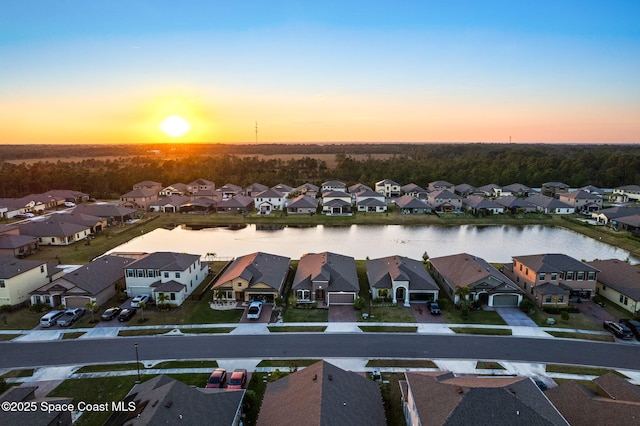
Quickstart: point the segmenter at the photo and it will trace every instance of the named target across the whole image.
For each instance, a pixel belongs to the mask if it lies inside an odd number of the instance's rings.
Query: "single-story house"
[[[128,221],[136,217],[137,213],[136,209],[120,206],[110,203],[96,203],[92,204],[84,204],[76,206],[73,211],[74,214],[85,214],[102,218],[107,219],[107,226],[111,226]]]
[[[512,214],[523,213],[531,213],[537,211],[537,206],[521,198],[511,195],[506,196],[504,195],[499,197],[494,200],[495,203],[502,206]]]
[[[170,195],[163,198],[161,198],[151,203],[149,207],[150,210],[156,212],[174,213],[179,212],[182,206],[190,201],[190,199],[188,196],[180,195]]]
[[[366,260],[366,273],[373,298],[392,298],[393,303],[403,302],[404,306],[409,306],[410,302],[424,302],[437,301],[439,297],[439,287],[420,261],[401,256],[391,256],[372,260]]]
[[[428,188],[427,188],[430,192],[443,190],[447,190],[451,192],[455,192],[455,185],[447,181],[442,180],[438,180],[438,181],[429,182],[428,184]]]
[[[525,199],[526,201],[536,206],[538,211],[542,212],[545,214],[575,214],[575,209],[574,207],[559,200],[555,198],[540,194],[534,194]]]
[[[50,190],[43,193],[43,195],[51,196],[57,199],[61,199],[65,202],[72,202],[77,204],[86,201],[88,201],[90,197],[89,194],[74,190],[67,190],[64,189],[60,190]]]
[[[464,183],[455,186],[454,193],[460,196],[464,197],[475,194],[477,191],[476,187],[473,186],[469,184]]]
[[[596,286],[596,293],[604,297],[634,315],[640,314],[640,266],[636,265],[632,265],[626,262],[615,259],[608,260],[596,260],[586,263],[599,271]]]
[[[83,213],[76,213],[75,210],[70,213],[58,213],[50,215],[47,220],[51,222],[71,223],[88,227],[93,235],[104,230],[107,226],[107,219],[96,216]]]
[[[240,186],[230,183],[228,183],[215,190],[219,195],[218,199],[225,200],[232,198],[238,195],[242,194],[242,189]]]
[[[282,194],[283,194],[284,198],[288,198],[290,193],[291,194],[294,190],[294,188],[288,185],[283,183],[280,183],[270,188]]]
[[[631,232],[638,236],[640,229],[640,214],[635,214],[637,215],[628,216],[620,218],[614,221],[614,225],[618,230]]]
[[[640,214],[640,206],[619,206],[605,209],[592,213],[592,218],[596,220],[600,224],[605,225],[609,225],[621,218]]]
[[[100,306],[116,295],[118,290],[122,291],[125,287],[124,278],[124,268],[135,259],[107,255],[98,258],[83,266],[65,275],[30,292],[31,304],[44,303],[54,307],[62,305],[68,308],[82,307],[94,301]]]
[[[214,291],[214,298],[237,301],[248,301],[259,300],[271,303],[283,295],[284,284],[289,272],[290,258],[261,252],[257,252],[236,258],[229,267],[225,270],[212,287]]]
[[[486,197],[495,197],[497,193],[501,191],[501,187],[495,183],[492,183],[478,187],[474,193],[475,194],[476,193],[482,195]]]
[[[531,188],[525,185],[518,183],[514,183],[509,185],[504,186],[498,191],[496,191],[496,195],[500,196],[503,195],[512,195],[522,197],[528,197],[530,194]]]
[[[401,214],[425,214],[431,212],[431,207],[424,201],[420,199],[414,197],[410,195],[404,195],[395,200],[395,204],[400,210]]]
[[[237,195],[231,198],[227,198],[217,203],[216,210],[221,213],[248,213],[253,210],[254,202],[254,198],[242,195]]]
[[[354,258],[329,252],[304,254],[299,262],[292,286],[292,292],[299,303],[323,302],[328,306],[335,304],[345,305],[352,304],[358,296],[359,290],[359,283]]]
[[[202,197],[197,197],[190,200],[180,205],[180,212],[190,213],[195,212],[205,213],[216,210],[217,203],[210,198]]]
[[[316,213],[317,209],[318,201],[316,198],[306,195],[299,195],[288,203],[286,210],[288,214],[311,214]]]
[[[427,190],[414,183],[410,183],[402,186],[401,189],[402,194],[409,195],[413,197],[418,197],[418,194],[423,194],[428,192]]]
[[[66,222],[62,222],[48,220],[44,221],[33,221],[23,224],[20,229],[21,235],[26,235],[38,238],[39,245],[68,245],[86,239],[91,233],[91,229],[89,226]]]
[[[462,199],[462,205],[466,208],[471,211],[473,215],[485,214],[500,214],[504,213],[504,207],[497,203],[489,199],[479,196],[474,195],[470,195]]]
[[[129,264],[125,268],[126,291],[129,297],[133,297],[143,294],[150,294],[156,303],[160,303],[158,299],[164,297],[166,303],[179,306],[207,277],[209,270],[207,263],[201,263],[199,255],[183,253],[165,252],[155,252],[147,255]]]
[[[436,279],[451,298],[456,304],[460,301],[455,289],[462,287],[468,287],[470,300],[479,302],[490,307],[516,307],[520,305],[523,297],[522,292],[515,283],[483,259],[466,253],[458,254],[430,259],[430,265]]]
[[[38,239],[35,237],[23,235],[5,234],[0,234],[0,256],[9,255],[21,258],[29,255],[38,251],[39,247]]]
[[[383,426],[387,424],[379,384],[360,374],[343,370],[325,361],[319,361],[313,364],[268,384],[267,385],[257,421],[258,426],[335,425],[364,426]]]
[[[37,386],[27,386],[23,384],[19,386],[13,386],[4,392],[0,394],[0,403],[4,407],[1,418],[3,426],[34,425],[45,425],[68,426],[72,426],[72,411],[68,409],[69,405],[73,402],[73,398],[61,397],[42,397],[36,396]],[[24,409],[18,410],[11,410],[10,407],[25,407]],[[28,410],[26,407],[33,408]]]

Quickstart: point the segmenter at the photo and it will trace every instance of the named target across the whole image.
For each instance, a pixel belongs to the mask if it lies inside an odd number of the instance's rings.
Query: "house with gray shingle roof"
[[[352,200],[351,195],[345,191],[330,191],[322,194],[322,210],[323,214],[335,216],[343,216],[352,214]]]
[[[271,189],[283,194],[283,195],[286,199],[289,195],[294,189],[292,186],[282,183],[280,183],[270,188]]]
[[[258,193],[265,191],[270,188],[268,186],[258,183],[253,183],[245,188],[244,193],[244,195],[251,197],[255,197]]]
[[[301,185],[294,189],[294,192],[312,197],[312,198],[316,198],[319,191],[319,187],[308,182]]]
[[[401,185],[398,183],[390,179],[385,179],[375,183],[375,191],[378,192],[388,198],[396,197],[401,195]]]
[[[230,183],[228,183],[215,190],[218,195],[217,199],[225,200],[230,199],[242,193],[242,189],[240,186]]]
[[[242,195],[237,195],[233,197],[225,199],[217,203],[216,210],[220,213],[246,213],[250,212],[253,208],[254,204],[254,198]]]
[[[363,212],[376,213],[387,212],[387,205],[385,201],[385,195],[384,195],[377,191],[369,190],[364,189],[356,194],[356,204],[357,210]]]
[[[616,220],[614,226],[623,231],[627,231],[631,232],[634,236],[640,236],[640,214],[635,214],[637,215],[628,216],[620,218]]]
[[[40,397],[36,396],[37,386],[25,386],[24,384],[20,386],[14,386],[0,394],[0,404],[11,403],[21,407],[37,407],[37,409],[32,409],[14,410],[4,409],[1,416],[3,426],[45,425],[68,426],[72,426],[72,411],[68,409],[69,405],[73,402],[73,398],[61,397]]]
[[[155,202],[158,198],[158,192],[152,189],[142,188],[138,188],[140,189],[135,189],[125,194],[120,197],[120,205],[129,208],[146,210],[150,207],[151,203]]]
[[[216,281],[212,288],[217,299],[218,291],[224,300],[247,301],[259,300],[272,303],[279,297],[283,297],[284,284],[289,272],[290,258],[261,252],[257,252],[236,258]]]
[[[593,380],[592,386],[586,387],[576,381],[565,381],[558,386],[550,389],[544,393],[571,425],[637,425],[640,417],[640,388],[630,383],[625,379],[613,373],[608,373]]]
[[[299,303],[323,302],[328,306],[332,304],[352,304],[358,296],[360,288],[354,258],[329,252],[304,254],[299,262],[292,286],[292,291]]]
[[[570,300],[590,299],[595,295],[598,269],[564,254],[536,254],[538,255],[515,256],[511,265],[505,265],[504,272],[539,306],[567,306]]]
[[[403,185],[401,188],[402,194],[411,195],[409,196],[418,197],[419,195],[420,194],[424,194],[428,192],[427,190],[414,183],[408,183],[410,184]]]
[[[268,384],[264,396],[257,421],[257,426],[297,426],[301,425],[312,426],[335,425],[364,426],[386,426],[386,422],[383,402],[379,385],[375,382],[359,374],[341,369],[325,361],[321,361]]]
[[[504,211],[504,207],[497,203],[487,198],[475,195],[470,195],[462,199],[462,204],[466,209],[471,210],[472,215],[487,214],[502,214]]]
[[[476,187],[473,186],[465,183],[457,185],[456,185],[454,189],[454,193],[463,197],[465,197],[476,193],[477,191]]]
[[[499,191],[495,191],[497,196],[504,195],[513,195],[523,197],[528,197],[531,190],[528,186],[518,183],[515,183],[501,187]]]
[[[400,209],[401,214],[422,214],[431,213],[431,207],[424,201],[420,199],[414,197],[410,195],[403,195],[395,201],[396,206]]]
[[[147,381],[135,385],[125,397],[123,401],[126,408],[131,404],[135,406],[135,410],[114,411],[104,424],[106,426],[126,425],[130,426],[145,425],[175,424],[196,425],[214,424],[224,426],[238,426],[242,421],[242,403],[246,390],[211,389],[189,386],[177,380],[165,375],[159,375]]]
[[[477,188],[476,187],[476,192],[482,194],[487,197],[495,197],[497,193],[497,192],[501,190],[500,186],[494,183],[489,183],[491,184],[484,185]]]
[[[154,181],[148,180],[140,182],[139,182],[133,185],[132,189],[135,190],[141,189],[153,191],[157,195],[161,189],[162,191],[162,183]]]
[[[420,261],[401,256],[390,256],[366,261],[366,273],[373,298],[391,298],[393,303],[402,302],[406,307],[412,302],[424,303],[438,300],[439,287]]]
[[[78,212],[77,214],[74,208],[74,211],[67,213],[68,212],[51,214],[46,220],[53,222],[72,223],[89,227],[92,234],[95,234],[104,230],[107,226],[107,219],[96,216]]]
[[[257,194],[254,199],[254,205],[256,210],[261,214],[268,214],[274,211],[279,211],[283,210],[285,205],[286,199],[285,194],[277,190],[273,189],[268,189],[264,191]]]
[[[124,289],[124,268],[135,259],[118,256],[107,255],[98,258],[83,266],[30,292],[31,304],[44,303],[54,307],[62,305],[67,308],[84,307],[88,303],[94,301],[100,306],[116,295],[118,290]]]
[[[612,196],[612,200],[619,202],[640,201],[640,185],[627,185],[614,188]]]
[[[427,198],[427,202],[433,211],[439,212],[443,212],[460,211],[462,208],[462,198],[456,194],[450,191],[445,189],[446,190],[438,190],[428,193]]]
[[[20,259],[10,256],[0,256],[0,306],[5,305],[16,306],[24,304],[28,304],[30,292],[49,282],[50,276],[47,263],[43,261]]]
[[[61,222],[53,220],[43,220],[41,221],[31,221],[20,226],[20,231],[21,235],[26,235],[38,238],[39,245],[68,245],[86,239],[91,233],[91,229],[89,226],[66,222]]]
[[[164,188],[159,192],[159,196],[168,197],[173,195],[177,195],[181,196],[189,193],[189,188],[187,184],[181,183],[176,183]]]
[[[559,200],[559,199],[540,194],[534,194],[525,199],[526,201],[536,206],[538,211],[547,214],[575,214],[575,209],[574,207]]]
[[[318,201],[317,199],[307,195],[299,195],[293,199],[289,202],[286,208],[288,214],[312,214],[316,213],[317,209]]]
[[[347,191],[347,187],[345,183],[340,181],[334,180],[329,180],[331,181],[322,182],[320,191],[323,193],[327,192],[336,191],[346,192]]]
[[[93,204],[82,204],[74,208],[73,212],[76,214],[86,214],[107,219],[107,225],[111,226],[118,222],[122,223],[135,217],[137,213],[136,209],[120,206],[110,203],[97,203]]]
[[[491,307],[518,307],[523,298],[522,292],[514,282],[483,259],[466,253],[429,259],[432,271],[434,276],[456,305],[460,301],[459,296],[454,293],[458,287],[469,287],[469,299]]]
[[[582,190],[578,190],[569,192],[558,195],[558,200],[574,207],[576,212],[590,213],[599,211],[602,207],[603,200],[602,196]]]
[[[143,294],[150,294],[155,301],[161,292],[167,299],[166,303],[180,306],[188,296],[206,279],[209,272],[208,264],[200,262],[200,255],[182,253],[166,252],[154,252],[146,255],[125,267],[126,292],[130,298]]]
[[[599,211],[599,212],[592,213],[592,218],[596,219],[599,224],[607,225],[612,223],[621,218],[640,214],[640,206],[619,206],[617,207],[613,207]]]
[[[7,234],[0,234],[0,256],[9,255],[20,258],[28,256],[33,253],[37,252],[39,248],[38,239],[35,237],[23,235]]]
[[[494,426],[557,425],[568,426],[569,424],[542,392],[530,377],[497,377],[479,376],[475,377],[463,376],[458,377],[451,373],[443,372],[405,372],[405,380],[400,382],[405,419],[408,425],[490,425]]]
[[[612,259],[608,260],[596,260],[586,263],[599,270],[596,287],[596,292],[632,314],[636,315],[640,314],[640,266],[631,264],[617,259]]]
[[[547,182],[542,184],[541,190],[541,194],[546,196],[553,197],[557,197],[559,194],[568,192],[569,188],[568,184],[561,182]]]
[[[192,194],[198,194],[198,196],[201,196],[200,192],[205,191],[210,192],[215,191],[215,182],[206,179],[200,178],[191,182],[187,185],[189,193]]]
[[[537,212],[537,206],[521,198],[510,195],[504,195],[495,199],[494,202],[502,206],[512,214],[515,214],[520,212],[527,213]]]

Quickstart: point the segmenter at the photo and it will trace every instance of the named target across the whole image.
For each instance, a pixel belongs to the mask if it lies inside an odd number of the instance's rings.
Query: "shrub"
[[[282,307],[284,303],[284,298],[280,297],[279,297],[275,299],[275,305],[278,307]]]
[[[0,306],[0,313],[8,313],[12,311],[11,306],[12,305],[6,304]]]
[[[353,305],[355,310],[361,310],[363,309],[365,304],[364,299],[363,299],[359,297],[356,299],[355,300]]]
[[[565,321],[568,321],[570,318],[570,314],[566,310],[561,313],[561,319]]]
[[[527,299],[523,299],[520,305],[520,310],[528,314],[535,309],[535,305],[534,304],[531,300]]]

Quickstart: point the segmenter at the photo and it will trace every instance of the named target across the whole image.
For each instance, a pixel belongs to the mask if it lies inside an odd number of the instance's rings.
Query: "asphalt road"
[[[542,339],[507,336],[466,336],[424,335],[392,333],[322,334],[282,334],[262,335],[152,336],[95,340],[65,340],[50,342],[0,342],[0,368],[25,368],[47,366],[136,361],[134,343],[138,343],[140,360],[177,359],[302,358],[395,358],[500,360],[547,363],[561,363],[635,370],[640,368],[640,345],[595,342],[566,339]]]

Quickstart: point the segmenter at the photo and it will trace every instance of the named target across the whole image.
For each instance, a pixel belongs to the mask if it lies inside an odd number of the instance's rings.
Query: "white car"
[[[140,303],[148,304],[151,298],[149,294],[142,294],[133,298],[131,302],[131,307],[135,308],[139,308],[140,307]]]
[[[67,207],[76,207],[76,204],[72,202],[67,202],[69,201],[65,202],[64,201],[64,206]]]
[[[259,319],[260,315],[261,315],[263,303],[259,301],[255,301],[250,304],[250,305],[247,312],[247,319]]]

